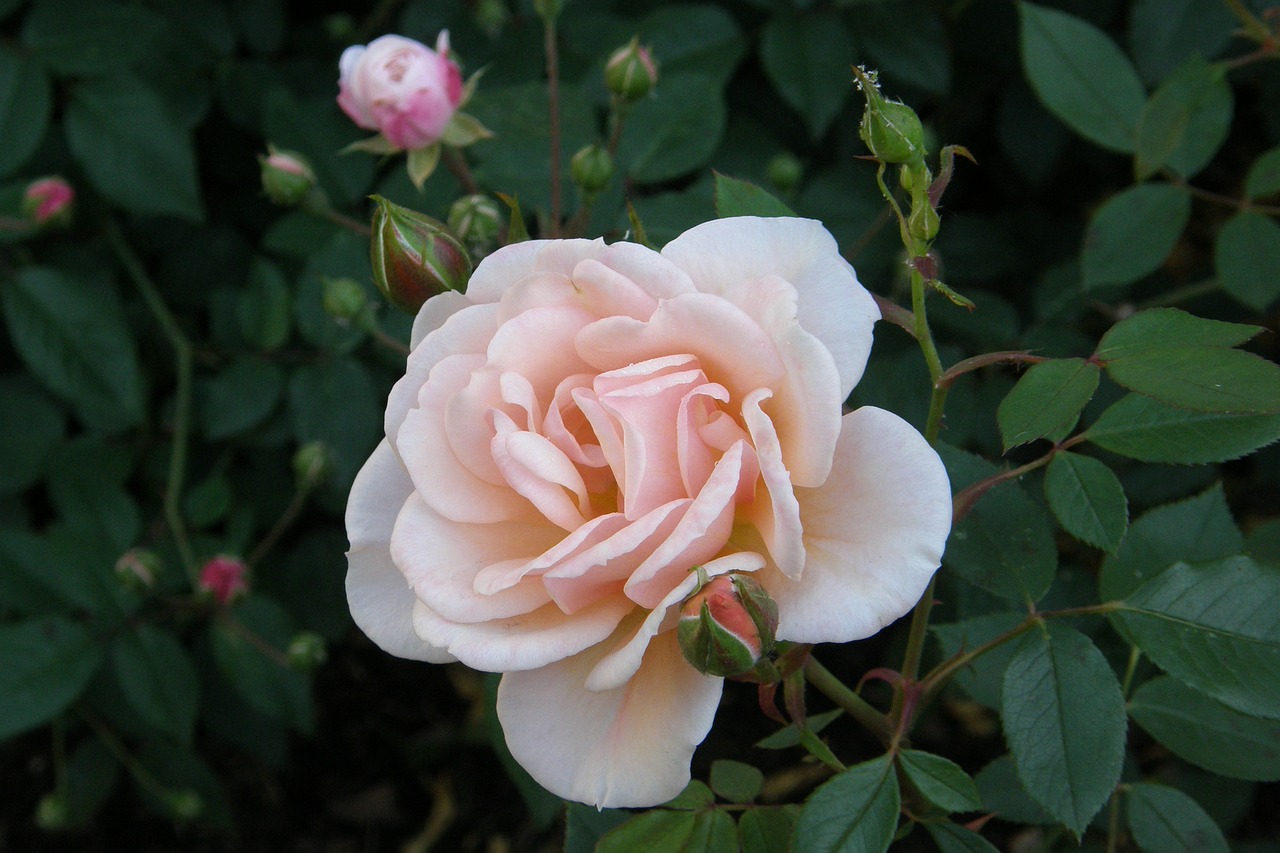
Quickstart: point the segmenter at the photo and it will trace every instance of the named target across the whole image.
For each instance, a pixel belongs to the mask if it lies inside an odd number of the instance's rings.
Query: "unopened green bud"
[[[137,592],[141,592],[153,586],[162,568],[162,564],[158,555],[148,549],[134,548],[127,551],[118,558],[114,567],[115,574],[119,582],[127,588]]]
[[[494,248],[498,241],[504,221],[504,216],[496,200],[484,194],[474,194],[459,198],[451,206],[448,218],[448,226],[473,253],[486,254]]]
[[[326,443],[316,440],[302,445],[295,453],[292,462],[297,488],[305,491],[313,488],[325,479],[332,467],[332,452]]]
[[[286,657],[291,667],[302,672],[312,672],[327,661],[327,646],[324,639],[316,633],[308,631],[303,631],[295,635],[291,640],[286,651]]]
[[[533,0],[533,6],[536,13],[544,22],[549,24],[554,22],[560,14],[566,0]]]
[[[677,628],[677,637],[684,657],[696,670],[709,675],[727,677],[740,675],[752,669],[773,648],[778,620],[777,606],[758,581],[747,575],[719,575],[704,585],[683,604]]]
[[[937,235],[940,224],[940,219],[938,214],[926,197],[923,202],[914,205],[908,217],[908,231],[913,239],[926,243],[933,240]]]
[[[504,27],[510,18],[511,14],[504,0],[478,0],[474,9],[474,17],[477,27],[491,38],[496,38]]]
[[[364,288],[357,282],[348,278],[329,279],[322,278],[322,304],[326,313],[339,323],[347,324],[355,320],[365,310],[368,299]]]
[[[401,310],[413,314],[432,296],[449,290],[464,291],[472,270],[472,263],[461,243],[449,232],[444,224],[423,214],[395,204],[380,196],[372,196],[377,205],[372,220],[371,259],[374,281],[382,293]]]
[[[866,100],[866,105],[860,125],[860,136],[876,158],[885,163],[914,163],[922,160],[925,154],[923,126],[914,110],[902,103],[885,99],[879,91],[874,74],[855,67],[854,74]]]
[[[634,38],[630,43],[614,51],[607,61],[604,70],[604,78],[607,89],[615,96],[624,102],[630,103],[640,100],[652,91],[658,80],[658,68],[649,49],[639,45],[638,38]]]
[[[572,179],[584,195],[589,198],[596,195],[607,187],[613,175],[614,168],[613,159],[606,148],[598,144],[591,144],[576,152],[570,162],[570,172]]]
[[[766,176],[771,185],[784,193],[790,193],[796,188],[803,176],[803,166],[799,159],[788,152],[783,152],[771,159],[766,168]]]
[[[167,791],[164,796],[164,803],[169,813],[179,820],[192,820],[200,816],[204,809],[203,798],[196,792],[189,789]]]
[[[316,184],[316,177],[308,161],[301,155],[294,152],[277,150],[274,146],[268,145],[269,155],[264,157],[259,157],[262,185],[266,194],[274,203],[284,206],[294,206],[302,202]]]
[[[66,798],[62,793],[56,792],[43,796],[37,806],[34,817],[36,825],[44,831],[58,831],[69,827],[71,811],[70,806]]]

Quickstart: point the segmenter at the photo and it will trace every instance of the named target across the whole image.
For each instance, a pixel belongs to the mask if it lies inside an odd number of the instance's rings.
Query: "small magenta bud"
[[[299,447],[293,458],[292,463],[298,490],[307,491],[317,486],[326,478],[332,467],[332,452],[327,444],[321,441],[311,441]]]
[[[226,555],[219,555],[205,562],[198,575],[198,587],[202,593],[210,596],[220,605],[225,606],[246,595],[249,590],[246,578],[247,565],[237,557]]]
[[[311,672],[323,665],[327,660],[327,645],[324,639],[316,633],[308,631],[298,632],[291,640],[286,651],[286,657],[291,667],[302,672]]]
[[[789,152],[782,152],[771,159],[766,168],[766,177],[772,186],[784,193],[791,193],[799,184],[803,176],[803,165],[799,159]]]
[[[158,555],[148,549],[133,548],[121,555],[115,563],[114,570],[117,578],[122,585],[136,592],[141,592],[153,587],[163,565]]]
[[[612,94],[624,102],[631,103],[639,100],[651,92],[658,80],[658,67],[648,48],[639,46],[638,38],[634,38],[630,43],[614,51],[606,62],[604,73],[606,87]]]
[[[329,279],[322,278],[322,304],[326,313],[341,324],[345,325],[357,319],[367,306],[368,298],[364,288],[357,282],[348,278]]]
[[[685,658],[699,671],[712,676],[732,677],[747,672],[772,650],[778,621],[777,605],[759,583],[748,575],[719,575],[705,584],[683,604],[677,628],[678,640]]]
[[[612,178],[614,169],[613,159],[606,148],[598,144],[593,144],[584,147],[574,154],[570,162],[570,176],[586,198],[591,198],[606,188]]]
[[[885,163],[915,163],[923,160],[925,152],[923,127],[914,110],[902,103],[888,100],[881,95],[874,73],[855,67],[854,72],[858,85],[866,98],[866,105],[859,129],[861,137],[876,158]]]
[[[316,177],[308,161],[301,155],[294,152],[279,150],[268,144],[268,155],[259,157],[262,185],[265,193],[274,203],[284,206],[294,206],[302,202],[316,184]]]
[[[449,233],[445,225],[425,215],[397,205],[380,196],[372,196],[377,205],[372,220],[371,259],[374,280],[379,289],[392,303],[405,312],[413,314],[432,296],[447,290],[464,291],[472,270],[472,263],[461,243]]]
[[[496,246],[504,221],[503,213],[496,201],[490,197],[482,194],[474,194],[459,198],[451,206],[448,218],[448,226],[474,254],[486,254]]]
[[[25,188],[23,199],[23,212],[27,219],[35,225],[41,227],[64,227],[70,224],[74,208],[75,192],[72,186],[63,178],[55,176],[35,180]]]

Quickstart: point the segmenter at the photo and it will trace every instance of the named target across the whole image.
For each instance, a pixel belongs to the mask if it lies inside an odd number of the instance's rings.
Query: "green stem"
[[[197,584],[198,569],[190,543],[181,507],[191,420],[193,352],[192,345],[165,304],[157,288],[147,274],[143,265],[113,221],[107,220],[106,236],[129,277],[139,291],[175,352],[176,360],[176,379],[172,450],[170,455],[164,499],[164,513],[185,570],[193,587]]]
[[[77,706],[78,713],[94,733],[139,785],[139,786],[163,801],[170,792],[135,757],[125,746],[123,742],[110,727],[82,703]]]
[[[479,187],[464,156],[460,150],[446,146],[443,151],[443,159],[446,166],[465,192],[469,194],[475,194],[479,192]]]
[[[1241,0],[1224,0],[1225,4],[1240,22],[1250,38],[1260,43],[1266,43],[1272,36],[1271,31],[1264,22],[1259,19]]]
[[[1128,699],[1133,679],[1142,656],[1141,650],[1136,647],[1131,647],[1129,658],[1125,673],[1123,677],[1121,687],[1123,696]]]
[[[552,238],[560,237],[562,206],[561,179],[561,130],[557,30],[554,16],[548,15],[544,22],[544,46],[548,84],[549,127],[550,141],[550,182],[551,186],[550,229]]]
[[[807,682],[828,697],[887,746],[892,742],[895,736],[895,728],[888,718],[847,686],[811,655],[806,658],[804,670]]]
[[[288,529],[297,519],[305,506],[311,489],[301,488],[296,490],[289,504],[278,518],[273,526],[255,548],[246,561],[248,568],[254,568],[266,556]]]

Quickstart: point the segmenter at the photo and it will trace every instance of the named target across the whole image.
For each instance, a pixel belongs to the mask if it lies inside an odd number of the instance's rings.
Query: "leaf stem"
[[[888,718],[846,685],[810,654],[803,665],[807,682],[834,702],[887,746],[892,742],[895,736],[895,728]]]
[[[464,155],[457,149],[446,146],[443,151],[443,160],[446,167],[459,183],[466,194],[475,194],[479,192],[479,187],[468,165]]]
[[[283,511],[269,531],[254,549],[247,559],[245,564],[250,568],[255,568],[277,543],[287,530],[297,519],[305,506],[312,489],[300,488],[295,491],[290,502]]]
[[[164,302],[158,290],[114,221],[107,220],[105,231],[108,240],[131,280],[138,289],[176,354],[176,382],[172,448],[169,461],[164,499],[164,513],[177,547],[181,561],[193,587],[197,585],[198,571],[181,508],[181,500],[184,484],[192,405],[192,373],[193,347]]]

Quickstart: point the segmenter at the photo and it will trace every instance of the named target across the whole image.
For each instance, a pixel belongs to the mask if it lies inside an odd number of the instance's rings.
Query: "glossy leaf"
[[[764,781],[763,773],[754,766],[741,762],[729,760],[719,760],[712,763],[710,774],[710,786],[715,793],[729,802],[746,804],[754,801],[759,794]]]
[[[272,413],[283,396],[286,381],[283,369],[275,363],[252,357],[243,357],[231,361],[220,372],[197,385],[197,410],[206,438],[221,439],[241,433],[259,424]]]
[[[1189,56],[1195,55],[1213,60],[1229,43],[1232,33],[1239,25],[1227,6],[1219,0],[1135,0],[1129,20],[1128,40],[1132,57],[1143,79],[1154,85],[1172,72]]]
[[[1245,185],[1245,193],[1248,198],[1255,199],[1280,193],[1280,146],[1268,150],[1254,161],[1251,165],[1246,176]]]
[[[966,580],[1000,597],[1017,602],[1035,602],[1048,590],[1057,568],[1057,552],[1048,518],[1044,510],[1030,500],[1019,484],[1006,482],[993,488],[978,500],[971,511],[954,527],[943,561]]]
[[[654,98],[644,100],[635,105],[628,118],[627,131],[619,147],[617,159],[631,179],[640,183],[656,183],[679,177],[704,166],[714,153],[724,134],[726,118],[726,108],[721,90],[714,80],[696,75],[672,76],[663,79],[661,85],[673,92],[681,92],[680,97]]]
[[[715,204],[718,217],[749,216],[795,216],[796,214],[782,202],[767,191],[755,184],[727,176],[717,172],[715,176]]]
[[[948,822],[942,823],[931,822],[923,824],[941,853],[998,853],[998,849],[979,834],[967,828]]]
[[[1018,777],[1012,755],[1006,754],[994,760],[980,771],[975,778],[985,810],[993,812],[1007,822],[1039,825],[1048,825],[1057,822],[1028,793]]]
[[[1129,715],[1145,731],[1180,758],[1219,775],[1256,781],[1275,781],[1280,779],[1280,722],[1242,714],[1168,677],[1159,677],[1142,685],[1130,700]]]
[[[1174,407],[1139,394],[1129,394],[1109,407],[1087,431],[1088,440],[1113,453],[1148,462],[1195,464],[1222,462],[1241,457],[1280,439],[1280,415],[1265,415],[1200,412]]]
[[[898,763],[908,779],[930,803],[948,812],[978,811],[982,804],[978,791],[973,781],[961,767],[950,760],[934,754],[918,750],[908,749],[898,753]]]
[[[1032,365],[1000,404],[997,415],[1005,450],[1044,437],[1061,437],[1069,431],[1096,390],[1101,368],[1078,358],[1047,361]]]
[[[881,853],[889,848],[896,829],[900,805],[899,786],[888,755],[851,767],[823,784],[809,796],[797,821],[792,853]]]
[[[1242,211],[1231,217],[1218,232],[1214,252],[1216,271],[1224,289],[1242,303],[1259,311],[1263,311],[1280,297],[1280,226],[1271,218],[1255,211]]]
[[[1179,562],[1133,591],[1111,617],[1133,642],[1168,674],[1244,714],[1280,720],[1280,568],[1256,563],[1241,555],[1198,567]]]
[[[1106,464],[1094,458],[1075,453],[1063,452],[1054,456],[1046,471],[1044,482],[1045,495],[1052,510],[1065,530],[1080,540],[1112,553],[1119,547],[1128,526],[1128,505],[1121,482]]]
[[[65,418],[62,411],[34,382],[16,377],[0,376],[0,398],[6,402],[0,409],[0,494],[19,492],[35,483],[39,478],[51,451],[61,442],[66,430]]]
[[[1224,141],[1230,129],[1234,102],[1230,87],[1226,81],[1224,68],[1210,64],[1196,54],[1186,61],[1160,85],[1145,104],[1139,120],[1134,172],[1139,180],[1144,180],[1166,166],[1183,177],[1192,177],[1207,165]]]
[[[22,166],[36,150],[46,130],[52,109],[52,95],[49,80],[37,63],[28,58],[18,56],[6,48],[0,48],[0,137],[6,141],[0,148],[0,176],[6,175]]]
[[[1082,835],[1090,820],[1106,802],[1119,778],[1124,754],[1126,727],[1124,703],[1117,680],[1107,661],[1087,637],[1062,623],[1048,623],[1024,637],[1006,671],[1002,689],[1002,720],[1020,780],[1033,798],[1076,835]]]
[[[743,811],[738,822],[739,840],[742,853],[789,853],[791,838],[800,810],[799,806],[790,805],[778,807],[756,807]]]
[[[1145,853],[1229,853],[1229,848],[1221,830],[1195,800],[1186,794],[1169,786],[1150,783],[1138,783],[1128,787],[1125,794],[1129,827],[1137,846]]]
[[[107,0],[43,0],[35,4],[23,30],[23,42],[33,56],[60,75],[96,74],[123,69],[145,58],[152,50],[164,27],[162,19],[146,8]]]
[[[101,655],[101,646],[86,628],[65,618],[47,617],[0,626],[0,658],[6,662],[0,669],[0,741],[46,723],[74,701],[85,688],[97,668]]]
[[[199,692],[198,678],[189,656],[173,635],[154,626],[142,625],[120,637],[114,644],[112,658],[116,676],[132,708],[151,725],[183,745],[190,745],[193,735]]]
[[[1190,219],[1191,201],[1188,192],[1166,183],[1152,183],[1133,186],[1114,195],[1094,213],[1087,230],[1082,250],[1083,279],[1086,290],[1131,283],[1155,271],[1170,254]]]
[[[765,26],[761,36],[760,55],[766,74],[784,100],[807,124],[811,137],[815,140],[822,136],[853,91],[849,67],[854,58],[851,38],[842,20],[833,12],[812,12],[804,14],[774,16]]]

